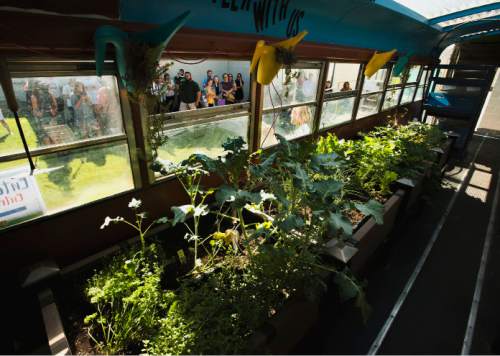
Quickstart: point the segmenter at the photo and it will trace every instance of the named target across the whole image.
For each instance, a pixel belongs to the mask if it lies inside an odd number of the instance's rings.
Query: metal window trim
[[[87,148],[103,145],[111,143],[122,142],[127,142],[127,134],[119,134],[117,135],[109,136],[93,139],[82,141],[78,141],[70,143],[57,145],[52,145],[48,147],[38,148],[34,150],[30,150],[31,156],[36,157],[51,154],[69,151],[73,151],[78,149]],[[9,162],[17,160],[26,158],[26,154],[23,152],[16,153],[0,156],[0,163]]]
[[[313,135],[315,135],[319,132],[320,122],[322,114],[323,105],[325,93],[325,88],[327,79],[327,75],[329,70],[329,65],[330,65],[328,61],[324,61],[320,73],[320,77],[318,81],[318,86],[316,96],[316,109],[314,117],[313,128]]]
[[[250,114],[247,112],[237,112],[233,113],[230,113],[226,115],[222,116],[211,117],[203,117],[195,119],[197,121],[187,121],[185,118],[181,120],[176,121],[172,120],[167,120],[175,122],[167,122],[165,129],[165,131],[169,131],[187,127],[197,126],[205,124],[213,123],[232,119],[240,117],[245,117],[245,116],[249,118]]]
[[[364,80],[365,78],[364,73],[366,66],[365,62],[364,64],[363,62],[360,66],[358,74],[357,87],[359,89],[357,93],[354,105],[352,112],[352,116],[350,122],[353,123],[356,119],[357,121],[357,115],[361,98],[362,89],[364,85]]]
[[[310,101],[301,103],[292,104],[273,108],[262,109],[262,115],[264,115],[272,112],[283,111],[288,109],[292,109],[296,107],[309,106],[313,106],[318,107],[318,103],[315,99],[314,101]]]
[[[166,120],[176,120],[195,119],[209,117],[213,117],[227,113],[244,112],[250,113],[250,102],[249,102],[235,104],[205,108],[193,110],[189,110],[173,112],[161,114],[153,114],[147,116],[160,116],[171,117]]]

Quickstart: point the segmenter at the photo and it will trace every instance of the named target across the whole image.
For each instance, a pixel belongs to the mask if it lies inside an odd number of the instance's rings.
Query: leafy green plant
[[[88,334],[94,342],[99,353],[114,354],[133,351],[137,345],[158,326],[158,321],[162,306],[170,296],[161,290],[161,283],[162,267],[158,260],[158,252],[155,245],[151,244],[144,250],[132,251],[116,257],[103,269],[96,273],[87,283],[86,294],[90,302],[97,311],[87,316],[84,321],[88,328]]]

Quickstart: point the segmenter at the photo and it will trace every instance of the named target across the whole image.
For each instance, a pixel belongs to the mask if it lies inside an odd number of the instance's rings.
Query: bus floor
[[[494,204],[500,170],[500,131],[489,130],[487,135],[475,135],[469,145],[466,157],[463,161],[450,166],[442,181],[442,187],[424,196],[424,202],[419,212],[395,230],[365,275],[367,298],[373,312],[367,321],[363,321],[360,313],[354,305],[346,304],[339,308],[329,308],[328,302],[323,303],[320,320],[293,353],[336,354],[460,354],[462,349],[476,289],[481,290],[482,296],[479,301],[470,350],[472,354],[500,354],[500,283],[497,276],[500,271],[500,220],[500,206],[495,214]],[[475,288],[483,254],[483,249],[487,234],[491,235],[491,247],[485,269],[484,283],[481,288]],[[416,266],[421,267],[415,277]],[[406,286],[408,293],[402,293]],[[424,260],[426,248],[428,253]]]

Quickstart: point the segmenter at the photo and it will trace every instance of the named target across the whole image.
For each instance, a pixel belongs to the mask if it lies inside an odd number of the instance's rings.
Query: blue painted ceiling
[[[436,57],[449,44],[466,39],[468,34],[480,35],[482,31],[493,30],[499,25],[499,21],[478,21],[464,25],[457,25],[443,29],[433,21],[393,0],[146,0],[120,0],[120,16],[122,20],[151,23],[163,23],[190,9],[192,14],[186,24],[187,27],[248,34],[259,34],[276,37],[289,37],[302,30],[309,30],[306,41],[374,49],[381,51],[397,49],[400,54],[409,52],[426,57]],[[500,6],[499,2],[488,6],[489,10]],[[468,10],[467,15],[471,15],[474,10]]]

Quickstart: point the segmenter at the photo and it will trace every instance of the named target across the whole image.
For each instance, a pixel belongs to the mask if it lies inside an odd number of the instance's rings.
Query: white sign
[[[38,188],[37,182],[34,176],[30,175],[26,168],[18,168],[0,172],[0,226],[5,225],[9,222],[22,219],[29,218],[45,214],[46,210],[44,202]]]

